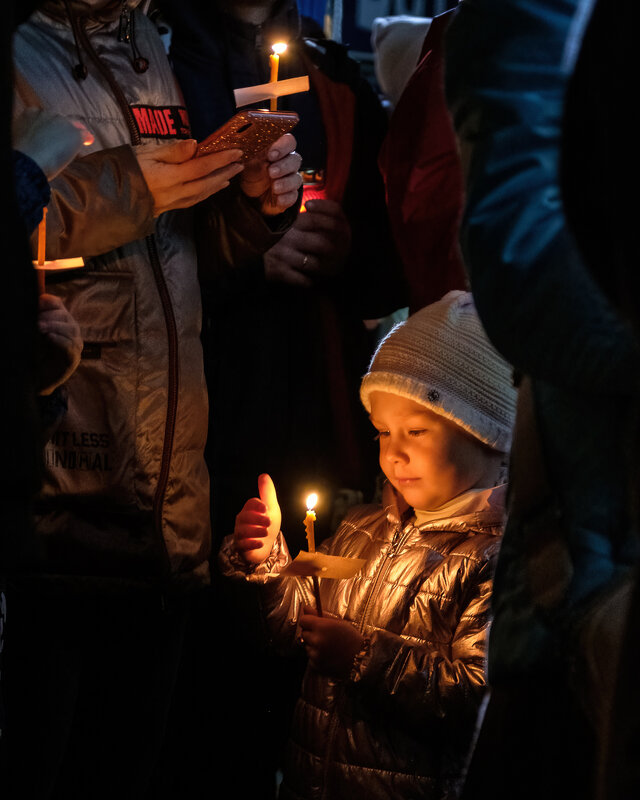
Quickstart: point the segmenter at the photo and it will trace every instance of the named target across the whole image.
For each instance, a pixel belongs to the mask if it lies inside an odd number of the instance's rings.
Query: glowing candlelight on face
[[[314,508],[318,501],[318,497],[316,493],[312,493],[307,498],[307,512],[304,520],[305,530],[307,535],[308,547],[308,552],[315,552],[315,544],[314,523],[316,519],[316,516]]]
[[[272,49],[272,53],[269,58],[270,62],[270,78],[269,82],[277,82],[278,78],[279,61],[280,55],[285,52],[288,44],[281,42],[273,44]],[[275,97],[270,99],[270,109],[273,111],[277,110],[277,98]]]

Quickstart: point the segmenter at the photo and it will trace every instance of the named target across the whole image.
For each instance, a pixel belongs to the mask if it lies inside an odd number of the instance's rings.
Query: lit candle
[[[307,507],[307,512],[304,520],[305,530],[307,535],[308,547],[308,551],[311,553],[315,552],[315,545],[314,524],[316,517],[314,508],[318,500],[317,493],[313,493],[308,496],[306,501]],[[319,616],[323,616],[323,612],[320,595],[318,577],[314,574],[312,577],[313,588],[317,612]]]
[[[317,494],[313,493],[307,497],[307,512],[304,520],[305,530],[307,535],[308,547],[308,552],[315,552],[315,546],[314,523],[316,519],[316,514],[314,508],[318,500]]]
[[[45,262],[46,246],[46,224],[47,210],[46,206],[43,210],[43,217],[38,228],[38,243],[37,262],[38,266],[43,267]],[[45,292],[45,272],[42,268],[37,270],[38,280],[38,287],[41,294]]]
[[[272,53],[270,56],[270,78],[269,82],[273,83],[277,82],[278,78],[279,61],[280,55],[286,51],[287,47],[286,43],[279,42],[274,44],[272,47]],[[270,98],[270,107],[271,111],[277,111],[277,97]]]

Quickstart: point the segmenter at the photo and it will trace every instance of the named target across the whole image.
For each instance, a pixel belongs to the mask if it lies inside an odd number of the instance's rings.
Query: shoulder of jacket
[[[501,540],[501,531],[485,530],[479,530],[465,538],[457,549],[463,554],[472,559],[484,562],[492,559],[499,552]]]
[[[355,530],[360,530],[370,536],[371,530],[387,522],[387,516],[383,507],[378,504],[362,504],[364,505],[355,506],[349,510],[341,522],[336,533],[345,532],[352,532]]]
[[[465,530],[460,528],[448,528],[439,530],[433,529],[421,532],[425,537],[423,541],[425,547],[440,553],[446,559],[460,559],[475,565],[479,568],[495,559],[499,551],[501,539],[501,530],[497,528],[469,528]]]
[[[136,18],[136,27],[135,32],[136,38],[142,35],[148,42],[152,43],[157,52],[162,52],[165,57],[167,57],[171,33],[167,26],[164,22],[156,21],[140,11],[138,11]],[[163,28],[164,33],[160,32]]]

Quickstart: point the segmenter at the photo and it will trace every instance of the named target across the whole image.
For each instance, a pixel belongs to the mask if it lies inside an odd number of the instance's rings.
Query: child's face
[[[410,506],[423,510],[433,510],[467,490],[473,488],[484,488],[492,485],[495,472],[496,456],[453,423],[414,401],[391,393],[376,391],[370,394],[371,408],[370,419],[379,433],[380,464],[385,475]]]

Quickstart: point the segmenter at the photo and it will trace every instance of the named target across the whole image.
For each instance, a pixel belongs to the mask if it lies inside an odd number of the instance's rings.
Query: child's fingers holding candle
[[[339,678],[348,676],[355,654],[362,648],[364,637],[353,624],[339,618],[322,616],[306,613],[301,616],[299,622],[301,637],[312,667],[322,673]]]

